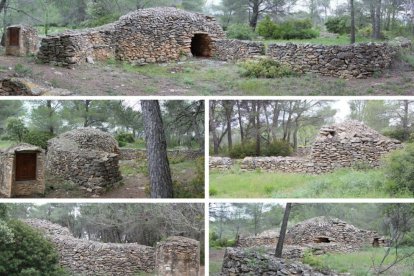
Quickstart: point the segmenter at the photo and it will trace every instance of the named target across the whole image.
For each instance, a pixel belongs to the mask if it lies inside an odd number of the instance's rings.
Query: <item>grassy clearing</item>
[[[321,37],[310,39],[302,40],[298,39],[288,40],[268,40],[264,41],[266,45],[272,44],[275,43],[290,43],[307,44],[328,45],[349,45],[350,43],[350,39],[349,37],[345,35],[340,35],[342,36],[332,37]],[[359,43],[372,42],[372,39],[368,38],[361,37],[357,37],[355,42]]]
[[[344,254],[335,253],[337,254],[328,254],[312,257],[312,263],[318,267],[333,270],[340,273],[349,273],[352,275],[362,276],[369,275],[373,275],[371,267],[372,267],[372,259],[377,266],[381,262],[385,249],[383,248],[371,248],[357,252]],[[412,269],[414,266],[414,259],[407,259],[393,268],[383,275],[400,275],[405,276],[412,275]],[[385,262],[384,265],[390,264],[394,261],[394,257],[390,256]],[[403,251],[412,252],[414,248],[404,248]]]
[[[367,198],[412,197],[408,192],[395,195],[391,195],[386,189],[387,184],[385,178],[384,172],[380,169],[376,169],[364,171],[358,171],[351,169],[342,169],[332,173],[320,175],[278,173],[274,172],[242,172],[236,164],[233,169],[227,172],[220,172],[213,170],[210,173],[210,194],[212,197],[227,198],[261,198],[265,197],[270,198]]]

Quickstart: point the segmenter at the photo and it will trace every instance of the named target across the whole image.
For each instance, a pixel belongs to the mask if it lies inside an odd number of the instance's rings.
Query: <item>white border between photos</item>
[[[11,96],[0,97],[0,101],[13,100],[29,101],[50,100],[143,100],[205,100],[205,195],[205,199],[114,199],[100,198],[88,199],[84,198],[76,199],[21,199],[17,198],[7,199],[0,199],[0,203],[32,203],[36,204],[49,203],[202,203],[205,207],[205,275],[209,275],[209,245],[209,203],[254,203],[258,202],[265,203],[354,203],[414,203],[414,199],[400,198],[378,198],[372,199],[360,198],[329,199],[331,198],[319,199],[312,198],[300,199],[296,198],[288,199],[278,199],[246,198],[242,199],[226,198],[222,198],[218,199],[209,197],[209,165],[208,161],[209,157],[209,102],[215,100],[304,100],[304,99],[333,101],[338,100],[414,100],[414,96],[58,96],[47,96],[35,97],[19,96],[17,97]]]

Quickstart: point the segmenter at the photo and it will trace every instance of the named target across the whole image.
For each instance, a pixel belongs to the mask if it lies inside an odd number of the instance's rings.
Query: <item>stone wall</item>
[[[69,66],[88,61],[113,59],[140,64],[173,61],[179,60],[183,56],[214,56],[216,52],[214,41],[224,38],[225,33],[213,17],[197,13],[193,13],[173,8],[153,8],[135,11],[121,17],[117,22],[97,28],[79,32],[67,32],[63,34],[43,39],[38,57],[43,63],[51,63],[63,66]]]
[[[0,152],[0,197],[8,197],[31,196],[40,195],[44,193],[45,187],[44,171],[45,169],[45,155],[43,150],[39,147],[27,144],[21,144],[12,147]],[[16,181],[16,153],[36,153],[36,179],[28,181]]]
[[[185,237],[169,237],[163,242],[158,243],[156,248],[133,243],[125,244],[103,243],[75,238],[68,229],[59,225],[43,220],[31,219],[23,221],[27,224],[39,230],[54,244],[58,251],[60,259],[60,264],[71,272],[77,275],[136,275],[140,271],[151,273],[155,272],[160,273],[157,275],[176,276],[180,275],[189,276],[198,276],[200,267],[199,242]]]
[[[356,121],[348,121],[341,124],[321,128],[321,129],[313,145],[309,156],[301,157],[246,157],[242,162],[241,169],[245,171],[250,171],[258,169],[266,171],[274,171],[290,173],[306,173],[317,174],[331,172],[338,168],[342,168],[363,165],[363,166],[376,167],[380,166],[382,158],[387,154],[402,147],[401,142],[384,136],[360,122]]]
[[[210,169],[226,170],[231,169],[232,165],[233,165],[233,161],[231,158],[225,157],[211,157],[210,155],[209,160],[209,165]]]
[[[266,252],[261,252],[253,249],[253,250],[237,248],[227,248],[224,257],[222,268],[221,275],[292,275],[311,275],[315,276],[330,275],[338,275],[332,272],[320,272],[313,269],[311,267],[300,262],[282,259],[274,257],[274,254]]]
[[[185,160],[194,160],[198,158],[199,157],[203,157],[204,155],[203,151],[197,150],[168,150],[168,157],[176,159],[176,158],[181,159],[181,158]],[[124,148],[120,148],[120,160],[136,160],[134,159],[142,160],[146,160],[147,158],[147,150],[142,149]]]
[[[372,76],[375,72],[389,67],[393,59],[397,52],[397,47],[393,47],[386,43],[366,43],[350,45],[332,46],[304,44],[296,44],[289,43],[285,44],[273,44],[269,45],[267,55],[276,60],[282,63],[287,64],[292,67],[295,71],[303,73],[306,72],[318,73],[323,75],[344,78],[366,78]]]
[[[216,54],[216,58],[223,60],[232,60],[249,59],[258,56],[264,55],[265,51],[265,47],[264,43],[260,42],[247,41],[222,39],[215,42],[215,46],[217,50]]]
[[[254,236],[239,236],[236,242],[236,246],[239,247],[246,247],[261,246],[272,245],[276,245],[278,240],[279,234],[273,231],[266,231]]]
[[[98,192],[103,189],[110,188],[118,182],[123,180],[119,169],[119,150],[117,141],[109,134],[95,129],[88,128],[84,128],[64,133],[48,142],[47,169],[49,175],[61,177],[64,179],[69,180],[87,189],[91,192]]]
[[[39,40],[38,34],[36,29],[32,27],[23,25],[16,25],[7,27],[6,31],[5,44],[5,51],[6,55],[19,56],[24,56],[29,54],[33,54],[37,53]],[[11,45],[10,33],[18,31],[18,39],[19,45]]]
[[[156,253],[156,269],[157,275],[174,276],[198,276],[200,272],[199,269],[200,259],[199,242],[189,238],[179,237],[171,237],[166,240],[157,244]]]

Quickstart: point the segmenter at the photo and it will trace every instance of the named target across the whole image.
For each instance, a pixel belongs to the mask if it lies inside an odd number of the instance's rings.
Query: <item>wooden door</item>
[[[35,153],[16,153],[16,174],[15,180],[18,181],[23,181],[36,180],[36,172],[37,154]]]
[[[10,28],[9,31],[9,46],[19,46],[20,34],[20,29],[18,28]]]

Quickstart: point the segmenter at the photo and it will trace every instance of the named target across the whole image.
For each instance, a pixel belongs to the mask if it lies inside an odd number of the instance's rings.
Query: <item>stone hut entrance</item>
[[[212,45],[212,40],[209,36],[208,34],[195,34],[191,42],[191,52],[194,57],[203,57],[208,58],[212,56],[212,48],[211,43]]]
[[[7,27],[5,41],[6,55],[19,56],[23,56],[29,54],[36,54],[38,47],[38,37],[37,30],[31,27],[23,25],[17,25],[13,26]]]
[[[19,46],[20,44],[20,28],[16,27],[12,27],[8,29],[8,35],[7,33],[9,40],[9,46]]]
[[[0,195],[7,197],[30,196],[41,194],[43,194],[45,189],[44,178],[44,171],[45,155],[43,150],[39,147],[27,144],[20,144],[4,151],[0,152]]]
[[[327,237],[316,237],[315,239],[315,243],[329,243],[332,241]]]

